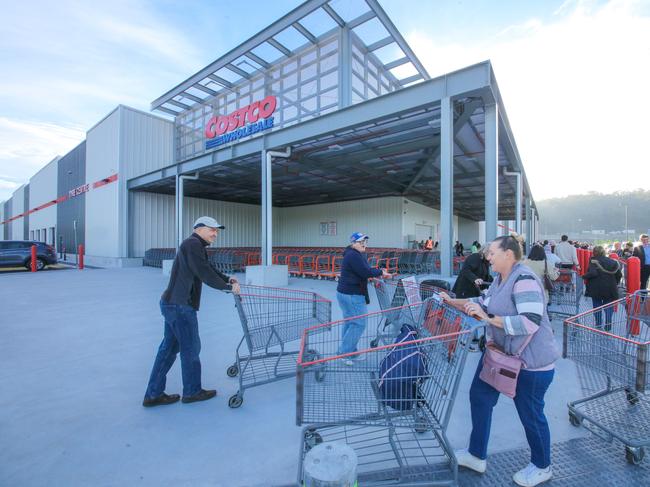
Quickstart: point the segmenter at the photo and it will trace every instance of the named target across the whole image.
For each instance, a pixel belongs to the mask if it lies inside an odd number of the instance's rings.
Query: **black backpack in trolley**
[[[428,375],[426,358],[417,344],[410,344],[406,343],[418,339],[418,331],[410,325],[404,324],[401,328],[401,332],[396,339],[393,346],[381,362],[379,372],[378,389],[380,398],[385,405],[397,410],[403,411],[412,409],[421,398],[419,388]]]

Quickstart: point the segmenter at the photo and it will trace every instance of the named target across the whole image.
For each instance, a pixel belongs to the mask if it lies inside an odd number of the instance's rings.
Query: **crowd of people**
[[[550,429],[544,412],[544,397],[554,377],[555,363],[560,356],[548,315],[548,281],[555,281],[564,271],[581,269],[576,249],[585,247],[593,252],[590,262],[582,277],[586,282],[586,292],[596,308],[616,300],[625,258],[638,257],[641,264],[641,289],[646,289],[650,275],[650,241],[647,234],[642,234],[638,245],[614,243],[610,248],[573,242],[564,234],[558,243],[551,241],[535,242],[525,255],[523,239],[515,235],[498,237],[485,247],[475,240],[452,289],[453,294],[441,293],[443,301],[486,323],[486,347],[475,373],[469,392],[472,426],[468,448],[454,452],[459,465],[483,473],[487,467],[487,449],[490,434],[492,411],[502,393],[513,399],[531,451],[530,463],[514,474],[513,479],[519,486],[535,486],[552,478]],[[164,321],[164,335],[156,356],[142,404],[146,407],[203,401],[216,397],[216,390],[203,389],[201,383],[200,345],[197,316],[200,302],[202,282],[220,291],[241,292],[237,279],[214,270],[209,264],[206,249],[225,227],[207,215],[196,220],[192,235],[181,244],[172,267],[169,285],[161,297],[160,306]],[[365,255],[369,237],[357,231],[350,236],[344,255],[336,295],[343,317],[348,319],[342,333],[338,354],[345,358],[345,365],[353,366],[364,357],[356,348],[367,325],[368,279],[393,277],[383,269],[371,268]],[[519,360],[519,367],[508,385],[490,376],[491,367],[484,368],[485,360],[498,360],[498,354]],[[183,383],[183,395],[165,393],[166,376],[179,353]],[[595,324],[607,330],[612,318],[606,306],[604,326],[599,312]],[[423,250],[435,250],[439,245],[430,238],[420,244]],[[457,256],[464,256],[464,245],[457,240],[454,249]]]

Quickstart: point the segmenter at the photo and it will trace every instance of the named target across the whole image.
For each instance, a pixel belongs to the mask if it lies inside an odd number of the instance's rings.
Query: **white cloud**
[[[52,123],[36,121],[18,120],[0,117],[0,158],[3,174],[0,175],[0,201],[8,199],[16,188],[23,184],[43,166],[57,155],[64,155],[84,139],[85,133],[81,127],[71,126],[63,126]]]
[[[431,74],[435,76],[488,59],[492,61],[504,102],[533,193],[536,199],[586,192],[590,190],[605,192],[635,189],[641,181],[650,181],[650,165],[640,146],[647,137],[646,117],[650,110],[650,99],[645,94],[650,81],[650,17],[641,15],[639,2],[613,0],[597,7],[593,2],[567,1],[550,23],[532,19],[504,31],[478,45],[441,44],[433,39],[429,33],[413,32],[406,37]]]

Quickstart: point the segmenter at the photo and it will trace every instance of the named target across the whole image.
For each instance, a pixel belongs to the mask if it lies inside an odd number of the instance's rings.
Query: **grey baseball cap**
[[[208,216],[202,216],[195,221],[193,227],[194,229],[205,226],[208,227],[220,229],[225,229],[225,225],[222,225],[213,218]]]

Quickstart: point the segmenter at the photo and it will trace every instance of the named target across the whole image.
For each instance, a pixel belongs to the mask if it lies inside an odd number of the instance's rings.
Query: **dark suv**
[[[37,270],[42,270],[48,265],[52,265],[57,263],[57,258],[55,250],[52,246],[41,242],[29,241],[0,241],[0,267],[11,267],[24,266],[30,269],[31,263],[31,247],[36,244],[37,250]]]

